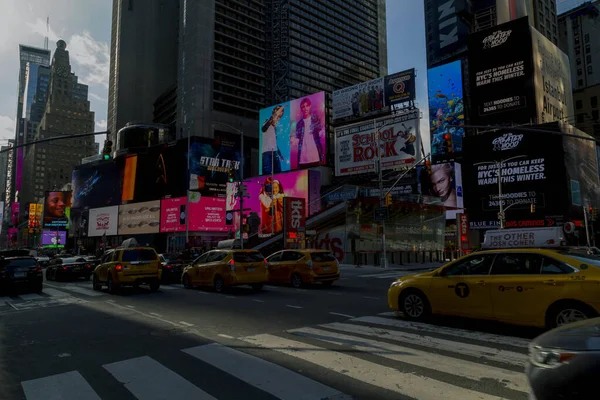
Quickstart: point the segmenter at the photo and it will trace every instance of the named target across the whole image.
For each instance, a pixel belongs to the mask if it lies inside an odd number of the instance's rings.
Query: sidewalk
[[[340,270],[352,270],[369,272],[374,271],[412,271],[429,270],[437,268],[443,265],[443,263],[415,263],[411,264],[400,265],[396,264],[389,264],[387,270],[379,266],[373,265],[362,265],[359,267],[353,264],[340,264]]]

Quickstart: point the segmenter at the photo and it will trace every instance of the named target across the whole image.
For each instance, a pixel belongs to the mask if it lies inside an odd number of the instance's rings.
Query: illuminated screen
[[[44,227],[61,228],[67,229],[69,225],[72,194],[70,191],[50,191],[46,193],[44,209]]]

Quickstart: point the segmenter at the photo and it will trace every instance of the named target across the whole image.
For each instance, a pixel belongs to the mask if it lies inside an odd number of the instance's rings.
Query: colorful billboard
[[[284,228],[287,233],[297,233],[305,230],[307,210],[306,207],[306,200],[303,198],[286,197],[283,198],[284,224]]]
[[[312,167],[326,164],[326,112],[325,91],[314,94],[260,110],[259,119],[260,128],[259,133],[259,145],[261,154],[259,158],[259,173],[263,175]]]
[[[202,196],[191,196],[189,202],[183,197],[161,200],[161,217],[160,232],[186,232],[186,208],[188,208],[189,228],[189,232],[225,232],[229,230],[225,223],[225,206],[226,202],[225,198]]]
[[[380,78],[375,79],[342,89],[334,91],[332,96],[333,104],[333,121],[338,122],[347,121],[380,115],[384,115],[391,112],[393,104],[399,104],[403,102],[411,101],[415,99],[415,80],[414,69],[410,69]]]
[[[61,248],[65,245],[67,238],[67,231],[43,230],[42,233],[42,246],[47,247]]]
[[[43,204],[31,203],[29,204],[28,221],[28,228],[30,233],[32,233],[34,229],[40,229],[41,225],[41,218],[43,211]]]
[[[160,229],[160,200],[156,200],[154,201],[144,202],[122,205],[119,208],[119,218],[118,235],[124,235],[149,234],[158,233]]]
[[[19,222],[20,206],[21,205],[17,202],[12,202],[11,205],[11,221],[14,226],[17,226]]]
[[[418,131],[419,123],[419,111],[412,111],[406,114],[373,121],[368,121],[336,128],[334,132],[335,138],[335,160],[336,176],[344,176],[365,173],[371,173],[376,171],[379,157],[378,146],[381,150],[382,169],[386,170],[396,168],[414,163],[420,150],[420,144]]]
[[[119,169],[114,161],[100,161],[102,162],[83,164],[78,166],[73,170],[72,177],[72,185],[73,191],[72,208],[95,208],[120,204],[121,196],[121,175]]]
[[[68,191],[48,191],[46,193],[44,211],[44,227],[51,228],[57,228],[68,229],[70,214],[72,192]]]
[[[427,196],[433,196],[439,198],[441,202],[435,203],[446,207],[456,209],[462,209],[464,206],[463,197],[462,174],[461,164],[454,162],[437,164],[431,166],[431,174],[427,174],[424,168],[419,169],[420,179],[420,194]],[[455,219],[457,210],[447,210],[446,215],[447,219]]]
[[[77,209],[71,208],[71,217],[69,233],[69,237],[83,238],[87,237],[89,228],[89,210],[85,209]]]
[[[113,236],[118,234],[118,206],[111,206],[102,208],[90,209],[89,212],[88,237]]]
[[[244,199],[244,209],[249,209],[246,214],[254,212],[260,217],[259,237],[267,237],[273,234],[282,232],[284,221],[283,197],[292,197],[305,199],[307,205],[306,210],[307,218],[311,209],[310,205],[318,202],[318,197],[311,198],[310,184],[316,182],[316,175],[310,176],[309,172],[319,174],[317,171],[309,171],[305,170],[273,175],[251,178],[245,182],[250,198]],[[227,190],[227,211],[239,209],[239,199],[234,196],[237,191],[237,183],[230,183]],[[234,226],[239,227],[239,213],[234,213]]]
[[[446,161],[454,159],[462,150],[462,142],[464,135],[464,112],[462,70],[462,65],[460,60],[428,70],[429,117],[431,140],[431,152],[433,160]]]

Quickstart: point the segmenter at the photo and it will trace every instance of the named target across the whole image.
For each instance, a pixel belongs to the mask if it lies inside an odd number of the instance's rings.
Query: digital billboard
[[[312,167],[326,164],[326,109],[325,92],[321,92],[259,110],[259,145],[261,154],[259,158],[259,173],[262,175]]]
[[[41,228],[42,224],[41,220],[43,209],[43,204],[31,203],[29,204],[28,221],[28,227],[31,233],[35,229]]]
[[[70,214],[72,196],[72,192],[68,191],[48,191],[46,193],[44,209],[44,227],[49,228],[57,228],[68,229]]]
[[[85,209],[79,209],[71,208],[71,218],[69,232],[69,237],[83,238],[87,237],[89,228],[89,210]]]
[[[420,171],[421,176],[419,180],[420,182],[420,194],[439,198],[440,202],[435,203],[452,209],[446,211],[446,219],[456,219],[456,215],[464,206],[463,195],[462,172],[461,164],[454,162],[435,164],[431,166],[431,174],[426,173],[425,169],[421,168]]]
[[[119,205],[99,208],[89,210],[88,237],[113,236],[118,234],[118,213]]]
[[[380,115],[384,115],[391,112],[393,105],[413,100],[415,99],[415,78],[414,69],[412,69],[357,84],[349,87],[334,91],[332,96],[333,106],[333,120],[336,122],[348,121]]]
[[[177,198],[165,199],[161,200],[160,232],[186,232],[186,208],[189,208],[187,214],[189,218],[189,232],[225,232],[229,230],[225,223],[225,209],[226,199],[218,197],[199,196],[193,196],[188,203],[185,196]]]
[[[428,91],[429,117],[431,140],[431,153],[434,160],[447,161],[455,158],[457,154],[462,152],[462,144],[464,133],[465,111],[463,97],[462,63],[460,60],[433,68],[428,70]]]
[[[137,154],[132,156],[125,157],[123,167],[122,190],[121,202],[131,201],[134,200],[135,188],[136,177],[137,171]]]
[[[20,204],[19,202],[12,202],[11,205],[11,221],[14,226],[17,226],[19,222]]]
[[[119,218],[118,235],[124,235],[149,234],[158,233],[160,229],[160,200],[156,200],[154,201],[144,202],[121,205],[119,208]]]
[[[43,230],[42,233],[42,247],[48,247],[63,248],[66,243],[67,237],[67,231]]]
[[[381,148],[382,170],[391,169],[411,164],[416,161],[420,151],[420,137],[418,133],[419,111],[412,111],[406,114],[373,121],[367,121],[335,128],[334,132],[335,140],[335,160],[336,176],[344,176],[376,171],[379,157],[378,148]]]
[[[315,177],[310,177],[309,172],[321,175],[318,171],[308,171],[304,170],[248,179],[245,183],[250,198],[244,199],[244,209],[249,209],[246,214],[254,212],[260,217],[259,237],[266,237],[283,230],[284,216],[283,199],[288,196],[305,199],[307,205],[305,208],[307,215],[315,209],[310,206],[318,201],[318,197],[314,198],[310,195],[311,191],[310,182],[316,182]],[[237,183],[228,184],[226,211],[239,209],[239,199],[234,196],[237,190]],[[234,226],[239,226],[239,213],[235,213]]]
[[[467,1],[461,0],[427,0],[425,16],[427,59],[427,66],[431,67],[440,63],[467,50],[466,41],[469,31],[468,21],[460,15],[469,13]],[[478,0],[479,4],[483,0]]]
[[[85,164],[75,167],[72,174],[72,185],[73,191],[72,208],[95,208],[120,204],[121,196],[121,175],[117,164],[113,161],[102,161],[98,162]]]

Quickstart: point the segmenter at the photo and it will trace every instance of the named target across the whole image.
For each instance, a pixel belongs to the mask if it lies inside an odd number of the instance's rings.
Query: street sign
[[[388,207],[383,206],[381,207],[377,207],[374,212],[374,220],[377,222],[382,222],[386,221],[389,217]]]
[[[498,215],[498,219],[500,219],[500,220],[505,218],[505,213],[503,212],[499,212]]]

